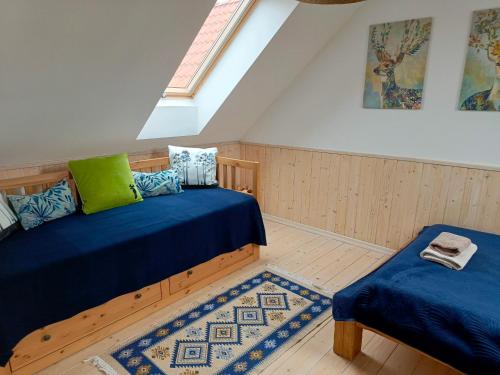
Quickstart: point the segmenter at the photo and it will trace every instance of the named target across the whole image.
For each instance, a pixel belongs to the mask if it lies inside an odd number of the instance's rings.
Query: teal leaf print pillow
[[[46,222],[60,218],[71,214],[76,211],[76,205],[72,193],[71,188],[66,180],[62,180],[46,191],[38,194],[21,196],[19,195],[9,195],[8,198],[21,223],[22,227],[26,230],[34,228]]]
[[[137,172],[133,172],[135,183],[143,198],[152,197],[160,195],[177,194],[183,192],[180,180],[176,171],[172,169],[151,173]]]

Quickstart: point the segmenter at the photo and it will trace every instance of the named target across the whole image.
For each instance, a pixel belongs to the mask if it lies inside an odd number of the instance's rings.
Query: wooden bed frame
[[[371,331],[392,341],[409,347],[421,354],[450,368],[460,373],[461,372],[450,365],[428,354],[405,343],[378,330],[355,321],[336,321],[334,331],[334,342],[333,349],[336,354],[350,361],[354,360],[357,355],[361,352],[362,344],[363,329]],[[413,240],[413,238],[400,248],[401,250],[407,247]]]
[[[0,375],[30,375],[47,367],[87,347],[165,307],[223,277],[259,259],[260,249],[258,245],[250,244],[229,253],[225,253],[181,273],[172,276],[156,284],[150,285],[137,291],[120,296],[94,308],[82,312],[73,317],[36,330],[22,339],[13,350],[13,355],[6,367],[0,367]],[[217,157],[217,178],[220,182],[221,187],[241,191],[253,195],[258,199],[259,185],[259,163],[222,157]],[[63,179],[67,179],[78,202],[79,198],[74,180],[68,170],[10,179],[0,180],[0,190],[10,194],[31,194],[44,191]],[[131,169],[135,171],[152,172],[168,168],[169,164],[168,157],[130,162]],[[252,175],[250,187],[237,187],[238,178],[244,173]]]
[[[428,354],[405,343],[378,330],[355,321],[340,321],[335,322],[334,335],[334,352],[338,355],[350,361],[354,360],[357,355],[361,352],[363,329],[369,330],[394,342],[404,345],[433,360],[438,362],[447,367],[460,373],[462,372],[448,364]]]

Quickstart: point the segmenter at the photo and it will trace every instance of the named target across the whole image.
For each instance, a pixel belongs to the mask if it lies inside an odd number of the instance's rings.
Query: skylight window
[[[195,92],[212,65],[215,61],[236,31],[240,23],[255,0],[218,0],[215,4],[187,52],[164,93],[163,97],[172,96],[182,96],[189,97],[193,96]]]

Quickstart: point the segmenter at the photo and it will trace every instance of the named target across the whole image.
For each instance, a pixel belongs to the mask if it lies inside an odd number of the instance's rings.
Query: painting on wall
[[[481,111],[500,111],[500,8],[477,11],[473,13],[472,26],[469,39],[467,55],[459,106],[460,110]]]
[[[364,108],[393,109],[420,109],[422,105],[424,83],[432,24],[432,18],[424,18],[376,25],[370,26],[369,44],[366,71],[364,98]]]

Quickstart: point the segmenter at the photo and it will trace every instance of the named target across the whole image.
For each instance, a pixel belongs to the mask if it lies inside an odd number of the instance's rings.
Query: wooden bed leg
[[[10,365],[8,364],[7,363],[6,367],[0,367],[0,375],[10,375],[12,374],[10,369]]]
[[[361,350],[362,338],[362,328],[357,325],[356,322],[335,322],[334,339],[334,352],[340,356],[349,360],[353,360],[356,356]]]
[[[253,257],[254,261],[256,261],[260,259],[260,246],[258,245],[253,245]]]

